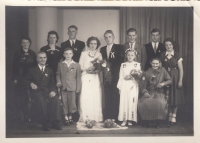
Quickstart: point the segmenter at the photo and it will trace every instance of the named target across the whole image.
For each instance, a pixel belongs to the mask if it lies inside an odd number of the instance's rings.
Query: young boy
[[[77,112],[76,101],[76,93],[80,92],[81,86],[81,69],[79,63],[77,63],[72,60],[73,54],[73,50],[70,48],[66,48],[65,50],[64,48],[64,52],[63,57],[64,55],[65,59],[64,61],[59,63],[58,66],[56,78],[58,87],[61,87],[62,98],[63,104],[63,109],[65,117],[65,124],[68,125],[73,124],[72,116],[72,112],[73,113]]]

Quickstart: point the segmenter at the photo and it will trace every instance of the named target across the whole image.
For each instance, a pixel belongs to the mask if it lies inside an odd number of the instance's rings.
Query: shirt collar
[[[70,38],[69,40],[72,45],[72,40],[74,43],[75,45],[76,39],[71,40]]]
[[[68,67],[73,63],[75,63],[72,59],[70,63],[67,63],[65,60],[61,63],[64,63],[68,65]]]
[[[167,50],[165,55],[173,55],[174,57],[174,50],[171,51],[173,52],[169,52]]]
[[[112,44],[108,46],[107,44],[107,49],[109,47],[111,49],[113,45],[113,44]]]
[[[155,42],[151,42],[151,43],[154,48]],[[156,46],[157,48],[158,46],[159,42],[156,42]]]
[[[45,67],[44,65],[43,67],[38,64],[38,65],[41,71],[42,67],[44,71]]]
[[[130,48],[132,44],[132,48],[136,47],[135,46],[135,43],[137,42],[132,42],[134,43],[129,42],[129,44]]]
[[[24,53],[29,53],[30,50],[28,48],[28,51],[26,52],[22,49],[24,48],[21,48],[21,52]]]

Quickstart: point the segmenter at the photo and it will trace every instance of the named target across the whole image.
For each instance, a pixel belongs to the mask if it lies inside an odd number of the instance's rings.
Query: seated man
[[[58,130],[62,130],[61,126],[60,117],[60,101],[57,95],[56,94],[56,89],[54,76],[53,71],[49,67],[45,66],[47,59],[46,53],[44,52],[39,52],[37,56],[37,60],[38,64],[34,67],[30,68],[26,76],[25,75],[24,83],[26,86],[30,86],[32,90],[31,91],[32,94],[34,99],[36,100],[37,110],[38,113],[43,126],[43,130],[48,131],[50,131],[50,128],[49,123],[52,123],[52,127],[53,127]]]

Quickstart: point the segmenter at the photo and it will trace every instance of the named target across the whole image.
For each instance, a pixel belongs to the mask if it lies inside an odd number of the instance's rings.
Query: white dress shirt
[[[72,45],[72,41],[73,41],[75,45],[76,39],[73,40],[69,40],[70,42],[71,47]]]
[[[45,66],[42,67],[42,66],[38,64],[38,65],[40,69],[40,70],[44,72],[45,68]],[[43,71],[42,69],[43,67]]]
[[[69,63],[64,60],[65,61],[61,62],[67,64],[68,68],[72,63],[75,63],[72,59],[70,63]]]
[[[134,50],[135,46],[135,43],[137,42],[131,43],[129,41],[129,46],[131,50]]]
[[[156,42],[151,42],[153,48],[153,50],[156,43],[156,50],[157,50],[159,43],[159,42],[154,43]]]
[[[113,44],[109,45],[107,45],[107,50],[106,48],[107,54],[108,59],[111,51],[111,47],[112,49]]]

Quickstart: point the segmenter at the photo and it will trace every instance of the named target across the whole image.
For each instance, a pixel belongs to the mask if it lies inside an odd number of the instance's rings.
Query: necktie
[[[107,56],[109,60],[110,50],[110,46],[108,46],[107,49]]]
[[[133,48],[133,43],[131,43],[131,50],[135,50]]]
[[[73,49],[75,44],[73,40],[72,42],[72,47]]]
[[[154,52],[156,53],[157,48],[156,47],[156,42],[154,45]]]
[[[41,68],[42,74],[44,72],[44,68],[43,70],[44,67],[43,67]]]

